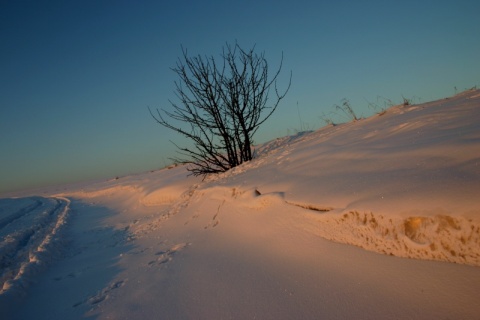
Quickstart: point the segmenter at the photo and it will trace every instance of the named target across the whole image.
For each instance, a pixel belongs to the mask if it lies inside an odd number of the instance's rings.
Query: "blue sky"
[[[255,45],[258,52],[264,51],[273,69],[284,53],[284,69],[279,84],[286,83],[290,70],[293,74],[291,90],[276,112],[256,135],[256,142],[262,142],[303,129],[315,129],[323,125],[320,115],[329,113],[346,97],[359,115],[367,116],[371,114],[367,101],[376,102],[379,96],[400,103],[403,96],[421,102],[442,98],[480,84],[480,18],[480,2],[476,0],[436,1],[222,1],[0,1],[0,193],[34,187],[98,178],[107,178],[160,168],[176,153],[169,139],[181,145],[185,140],[155,123],[148,113],[148,108],[169,108],[168,99],[174,99],[174,82],[177,78],[170,68],[174,66],[183,46],[193,55],[197,54],[218,56],[224,43],[237,41],[244,49]]]

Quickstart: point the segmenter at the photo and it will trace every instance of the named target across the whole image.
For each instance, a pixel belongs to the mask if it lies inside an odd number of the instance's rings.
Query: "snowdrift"
[[[259,194],[280,194],[285,206],[305,208],[303,216],[311,220],[308,230],[330,240],[350,244],[380,253],[410,258],[440,260],[480,266],[480,137],[480,94],[473,89],[448,99],[417,105],[403,105],[392,107],[385,113],[360,121],[324,128],[312,133],[300,135],[297,139],[279,139],[259,148],[260,158],[219,177],[211,177],[212,182],[240,190],[256,189]]]

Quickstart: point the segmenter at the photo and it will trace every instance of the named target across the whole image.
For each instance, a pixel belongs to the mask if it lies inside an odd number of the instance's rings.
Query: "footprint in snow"
[[[148,263],[148,266],[161,266],[173,260],[173,256],[179,251],[191,244],[188,243],[179,243],[181,244],[177,244],[166,250],[159,251],[155,253],[156,258]]]
[[[103,289],[95,295],[88,298],[73,305],[73,307],[77,307],[83,304],[88,304],[86,305],[94,306],[109,298],[110,295],[113,290],[123,287],[126,281],[127,280],[121,280],[115,282],[111,284],[107,287]]]

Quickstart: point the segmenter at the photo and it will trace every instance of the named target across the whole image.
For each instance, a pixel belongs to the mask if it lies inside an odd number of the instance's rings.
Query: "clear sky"
[[[403,96],[421,102],[442,98],[480,84],[480,0],[352,1],[263,1],[259,0],[233,1],[224,0],[182,1],[0,1],[0,193],[45,185],[117,176],[161,168],[176,151],[170,140],[183,145],[183,139],[155,123],[148,113],[148,108],[169,108],[168,99],[175,99],[173,92],[176,75],[169,69],[175,65],[183,44],[191,54],[218,55],[225,43],[237,41],[244,48],[256,47],[257,51],[264,51],[272,67],[277,65],[283,51],[284,68],[279,80],[286,82],[289,71],[293,73],[291,90],[277,111],[257,134],[255,142],[262,142],[304,129],[315,129],[323,125],[321,115],[332,111],[346,97],[359,115],[367,116],[371,114],[367,101],[376,102],[379,96],[400,103]]]

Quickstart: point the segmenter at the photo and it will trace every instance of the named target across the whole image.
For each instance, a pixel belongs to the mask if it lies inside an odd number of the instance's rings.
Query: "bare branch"
[[[228,44],[223,48],[221,56],[223,63],[218,66],[214,57],[188,56],[187,49],[182,47],[182,57],[177,60],[176,67],[172,68],[179,78],[175,83],[175,94],[180,103],[170,102],[173,111],[159,110],[154,114],[149,108],[150,115],[161,125],[179,133],[193,142],[193,148],[177,147],[181,155],[186,156],[187,160],[175,159],[176,162],[187,164],[192,174],[201,175],[226,171],[253,158],[252,150],[253,136],[260,126],[271,116],[287,93],[291,85],[291,73],[286,91],[280,92],[277,86],[277,80],[283,65],[283,52],[280,65],[271,78],[268,72],[268,63],[263,52],[259,55],[254,52],[255,46],[246,52],[236,42],[233,46]],[[272,104],[268,104],[268,98],[272,85],[276,93]],[[176,122],[186,124],[189,129],[166,120],[165,116]]]

